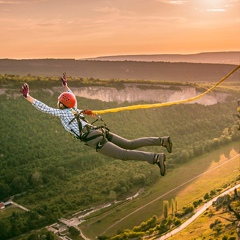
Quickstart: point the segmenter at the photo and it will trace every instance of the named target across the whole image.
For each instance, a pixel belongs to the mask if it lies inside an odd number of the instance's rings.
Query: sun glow
[[[212,9],[207,9],[208,12],[225,12],[226,10],[227,9],[219,8],[210,8]]]
[[[229,2],[229,0],[205,0],[201,1],[203,7],[206,8],[206,11],[211,12],[222,12],[226,11],[226,7],[228,6]]]

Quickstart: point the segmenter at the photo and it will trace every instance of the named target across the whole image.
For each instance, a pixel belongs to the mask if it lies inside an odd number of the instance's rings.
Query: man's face
[[[65,107],[59,100],[57,103],[57,107],[60,109],[64,109]]]

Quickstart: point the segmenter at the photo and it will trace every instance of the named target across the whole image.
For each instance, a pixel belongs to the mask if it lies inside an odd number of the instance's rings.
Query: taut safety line
[[[161,103],[149,104],[135,105],[123,107],[107,109],[103,110],[93,110],[92,112],[95,114],[99,114],[112,113],[129,110],[146,109],[151,108],[155,108],[168,106],[180,104],[190,102],[198,99],[202,97],[213,90],[215,88],[221,83],[225,80],[236,71],[240,68],[240,65],[239,65],[234,69],[227,75],[219,81],[213,86],[203,93],[200,94],[194,97],[182,100],[175,101],[171,102]]]

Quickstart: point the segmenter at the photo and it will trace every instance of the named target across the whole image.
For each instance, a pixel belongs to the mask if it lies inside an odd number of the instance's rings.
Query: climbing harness
[[[74,116],[68,124],[69,125],[75,120],[77,120],[78,125],[79,129],[79,133],[77,133],[72,129],[71,128],[71,133],[72,131],[77,139],[81,139],[82,125],[80,119],[81,119],[86,122],[88,123],[86,119],[85,121],[84,114],[83,116],[82,111],[72,109],[72,113]]]
[[[99,114],[112,113],[129,110],[145,109],[162,107],[185,103],[193,101],[198,99],[202,97],[213,90],[214,89],[221,83],[225,80],[236,71],[240,68],[240,65],[239,65],[234,69],[230,72],[230,73],[220,80],[213,86],[206,91],[194,97],[188,99],[175,101],[171,102],[162,103],[148,104],[139,105],[135,105],[124,107],[114,108],[102,110],[93,110],[92,112],[95,114]]]
[[[75,120],[77,120],[79,131],[79,133],[76,133],[72,128],[71,130],[74,134],[76,138],[86,143],[87,142],[102,136],[102,138],[99,142],[96,147],[96,150],[102,148],[107,141],[108,135],[110,138],[109,129],[104,121],[100,116],[96,114],[97,119],[90,124],[85,118],[83,114],[85,111],[88,115],[90,115],[86,112],[91,110],[85,110],[81,111],[72,109],[72,112],[74,116],[69,123],[69,125]],[[100,133],[95,134],[92,136],[88,136],[92,130],[100,130]],[[103,125],[99,126],[94,126],[93,124],[100,120],[102,123],[103,121]],[[87,123],[83,128],[82,126],[81,120],[86,122]]]

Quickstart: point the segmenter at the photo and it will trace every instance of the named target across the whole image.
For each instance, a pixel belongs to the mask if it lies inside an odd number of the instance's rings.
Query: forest
[[[30,75],[23,77],[16,75],[0,75],[0,90],[5,89],[0,95],[0,132],[1,136],[0,161],[0,202],[6,201],[13,196],[15,201],[32,210],[25,213],[16,213],[6,218],[0,219],[0,239],[8,239],[34,229],[40,228],[54,222],[59,218],[101,203],[122,199],[143,187],[153,185],[159,178],[158,169],[149,164],[138,162],[124,162],[106,157],[97,153],[65,132],[58,119],[38,111],[29,104],[19,93],[19,89],[25,80],[29,83],[33,96],[52,107],[56,106],[58,94],[47,90],[60,85],[59,77],[34,77]],[[172,138],[174,149],[173,153],[167,156],[167,169],[173,169],[185,162],[191,161],[195,157],[211,151],[232,141],[239,141],[240,137],[238,129],[238,123],[235,117],[240,88],[240,84],[235,82],[221,87],[218,91],[230,94],[225,102],[207,106],[196,104],[188,104],[152,109],[122,112],[115,114],[107,114],[102,117],[111,131],[127,138],[135,138],[145,136],[161,136],[168,135]],[[113,102],[104,102],[78,97],[79,107],[90,109],[102,109],[129,105],[129,103],[118,104]],[[84,79],[72,79],[71,86],[80,86],[84,84],[92,85],[111,84],[117,87],[122,81],[102,81],[88,78]],[[151,146],[151,151],[164,151],[166,150]]]

